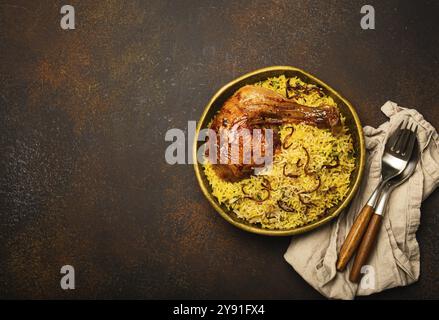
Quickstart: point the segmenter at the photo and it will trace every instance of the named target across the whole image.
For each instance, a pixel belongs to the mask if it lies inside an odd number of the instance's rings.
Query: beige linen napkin
[[[349,207],[334,221],[312,232],[292,238],[291,243],[284,256],[286,260],[305,280],[326,297],[340,299],[352,299],[357,295],[367,295],[391,288],[411,284],[419,279],[420,265],[420,256],[418,244],[415,235],[420,222],[420,211],[421,203],[439,184],[439,139],[436,130],[416,110],[403,108],[389,101],[380,108],[384,114],[389,117],[389,121],[383,124],[376,129],[369,126],[364,127],[367,152],[367,159],[363,181],[357,194]],[[407,182],[395,189],[390,198],[374,251],[371,255],[367,274],[358,285],[350,282],[348,278],[352,262],[350,262],[346,270],[341,273],[336,271],[337,254],[356,216],[367,201],[379,181],[381,166],[381,158],[387,136],[395,130],[402,119],[409,118],[419,125],[418,136],[421,153],[421,158],[414,173]]]

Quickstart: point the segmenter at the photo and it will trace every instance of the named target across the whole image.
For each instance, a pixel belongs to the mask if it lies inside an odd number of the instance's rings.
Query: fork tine
[[[411,154],[413,150],[414,144],[417,138],[416,132],[417,134],[418,125],[416,125],[413,131],[410,132],[410,135],[409,140],[405,149],[402,155]]]
[[[395,131],[392,137],[393,138],[394,136],[393,144],[392,142],[391,150],[393,151],[395,150],[398,143],[403,132],[403,129],[405,125],[405,121],[403,120],[402,120],[397,131]]]
[[[408,142],[409,138],[412,133],[412,127],[413,123],[410,123],[410,126],[407,125],[406,130],[404,130],[404,132],[400,140],[399,147],[396,152],[398,153],[399,152],[403,155],[404,155],[406,150],[407,150]]]

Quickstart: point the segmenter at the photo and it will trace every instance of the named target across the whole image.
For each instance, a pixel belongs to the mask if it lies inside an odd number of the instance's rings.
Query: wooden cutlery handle
[[[381,224],[382,220],[382,216],[377,214],[373,214],[371,218],[367,229],[362,240],[356,256],[349,276],[349,280],[356,283],[360,281],[361,275],[361,270],[362,266],[366,264],[370,254],[374,246]]]
[[[336,267],[338,271],[343,271],[353,255],[355,251],[358,247],[364,234],[366,230],[370,220],[373,214],[373,208],[366,204],[358,215],[353,224],[340,250],[338,259]]]

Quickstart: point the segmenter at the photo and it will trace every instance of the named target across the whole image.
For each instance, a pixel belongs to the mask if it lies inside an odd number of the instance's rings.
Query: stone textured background
[[[171,166],[166,164],[164,134],[171,127],[185,128],[188,120],[197,120],[211,95],[225,83],[244,73],[269,65],[293,65],[314,74],[338,90],[356,106],[362,123],[375,126],[386,120],[378,108],[389,98],[404,106],[416,106],[433,125],[439,127],[438,101],[439,83],[439,37],[437,15],[439,8],[437,1],[223,1],[219,0],[189,1],[69,1],[76,9],[77,30],[65,32],[59,27],[61,1],[0,1],[0,298],[322,298],[282,260],[290,238],[269,238],[242,232],[223,221],[203,197],[195,179],[192,166]],[[438,217],[439,195],[436,191],[422,206],[422,224],[418,233],[422,256],[421,279],[417,284],[377,294],[374,298],[439,298],[439,252]],[[77,290],[65,292],[59,286],[59,270],[63,264],[72,264],[76,270]],[[363,31],[360,27],[360,7],[367,2],[376,8],[376,31]]]

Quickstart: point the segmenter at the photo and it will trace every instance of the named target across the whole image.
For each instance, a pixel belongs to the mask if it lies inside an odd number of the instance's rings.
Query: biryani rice
[[[345,197],[349,189],[351,173],[355,168],[355,158],[352,139],[347,128],[343,125],[342,132],[335,137],[330,130],[317,128],[306,124],[287,124],[280,127],[280,134],[282,145],[280,152],[276,154],[270,167],[256,175],[238,182],[227,182],[218,177],[211,164],[207,161],[203,165],[205,174],[211,186],[213,196],[223,205],[236,214],[239,218],[268,229],[289,229],[299,227],[320,219],[332,208],[338,205]],[[312,107],[316,107],[324,105],[337,106],[333,99],[323,94],[316,86],[308,84],[296,77],[292,78],[281,76],[263,81],[255,84],[275,91],[284,96],[293,96],[298,103]],[[289,89],[287,94],[287,81],[289,81]]]

